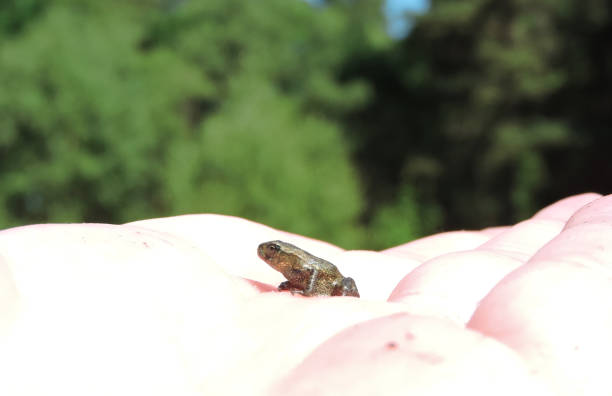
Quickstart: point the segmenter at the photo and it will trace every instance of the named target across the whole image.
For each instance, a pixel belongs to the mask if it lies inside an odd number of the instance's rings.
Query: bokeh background
[[[385,0],[200,0],[0,0],[0,228],[40,222],[98,222],[121,223],[144,218],[207,212],[237,215],[290,231],[326,240],[347,248],[385,248],[437,231],[491,226],[517,222],[559,198],[585,191],[608,192],[612,191],[612,6],[608,0]]]

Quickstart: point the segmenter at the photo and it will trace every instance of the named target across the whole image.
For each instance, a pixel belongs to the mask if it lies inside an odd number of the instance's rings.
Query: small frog
[[[278,240],[261,243],[258,248],[258,256],[276,270],[282,273],[287,280],[278,286],[279,291],[286,290],[306,296],[347,296],[360,297],[354,280],[349,277],[343,277],[336,266],[329,262],[313,255],[291,244]]]

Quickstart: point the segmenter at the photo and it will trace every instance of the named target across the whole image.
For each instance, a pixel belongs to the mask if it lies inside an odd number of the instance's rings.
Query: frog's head
[[[292,261],[292,253],[294,246],[279,240],[262,243],[258,246],[258,256],[272,267],[277,270],[282,272]]]
[[[280,257],[281,257],[282,253],[281,241],[273,241],[262,243],[258,246],[258,255],[261,259],[274,266],[272,262],[277,262]]]

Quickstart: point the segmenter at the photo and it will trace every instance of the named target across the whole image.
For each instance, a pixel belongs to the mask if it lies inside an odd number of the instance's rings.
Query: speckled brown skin
[[[272,267],[283,274],[287,280],[278,286],[278,290],[286,290],[306,296],[347,296],[360,297],[354,280],[349,277],[344,278],[335,265],[327,261],[317,257],[291,244],[277,240],[260,244],[258,248],[258,256]]]

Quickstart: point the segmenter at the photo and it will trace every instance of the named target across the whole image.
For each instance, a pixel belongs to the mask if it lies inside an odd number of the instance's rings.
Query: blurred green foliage
[[[612,139],[612,25],[612,7],[609,2],[566,0],[552,1],[432,0],[429,13],[415,19],[412,33],[391,48],[362,54],[347,61],[343,77],[365,79],[373,87],[372,100],[347,118],[347,124],[356,136],[356,158],[366,182],[367,215],[377,217],[381,202],[399,203],[405,189],[411,189],[426,233],[437,229],[474,228],[514,222],[532,215],[535,210],[568,195],[587,191],[612,192],[612,162],[608,160]],[[426,218],[427,208],[441,209],[440,215]]]
[[[315,7],[301,0],[208,0],[95,1],[91,0],[11,0],[0,3],[0,228],[36,222],[67,221],[127,222],[135,219],[201,212],[232,214],[353,248],[385,248],[437,230],[494,225],[523,219],[542,206],[568,194],[590,190],[610,192],[612,163],[607,159],[611,138],[612,25],[609,4],[595,0],[526,1],[434,0],[428,13],[415,19],[413,32],[397,42],[386,36],[380,0],[327,1]]]
[[[359,220],[364,205],[358,175],[351,161],[349,147],[338,117],[368,100],[368,87],[357,80],[341,84],[334,74],[349,52],[368,45],[368,36],[356,30],[351,18],[339,8],[316,9],[303,2],[278,0],[261,5],[247,1],[167,2],[161,4],[114,1],[112,5],[91,1],[55,1],[47,3],[43,12],[27,13],[16,3],[3,9],[2,20],[19,19],[20,23],[5,22],[0,58],[0,155],[0,224],[6,226],[45,221],[90,221],[123,222],[142,218],[198,212],[211,212],[238,215],[281,228],[333,241],[346,246],[358,246],[364,235]],[[353,42],[354,48],[345,47],[344,42]]]

